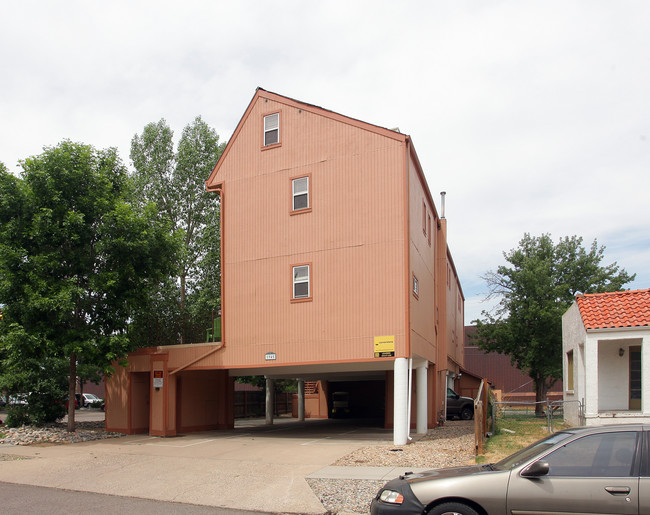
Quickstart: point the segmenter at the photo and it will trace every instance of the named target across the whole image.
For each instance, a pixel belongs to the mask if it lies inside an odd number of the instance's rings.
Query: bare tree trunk
[[[76,361],[76,354],[74,353],[70,356],[69,379],[68,406],[68,415],[67,432],[75,432],[75,400],[76,378],[76,370],[77,366]]]

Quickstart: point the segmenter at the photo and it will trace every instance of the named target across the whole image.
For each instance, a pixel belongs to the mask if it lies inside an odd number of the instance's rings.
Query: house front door
[[[642,389],[641,384],[641,346],[632,346],[629,350],[629,358],[630,362],[629,367],[629,375],[630,379],[629,390],[629,410],[636,411],[641,411],[641,393]]]

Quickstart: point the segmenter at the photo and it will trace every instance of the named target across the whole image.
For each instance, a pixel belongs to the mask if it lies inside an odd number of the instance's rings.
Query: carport
[[[130,434],[147,433],[153,436],[168,436],[215,429],[232,429],[234,425],[234,383],[237,376],[261,375],[267,378],[266,425],[274,424],[271,393],[275,379],[297,379],[299,383],[296,414],[299,421],[309,418],[329,418],[333,415],[361,419],[380,427],[394,429],[394,443],[405,443],[410,432],[425,433],[436,421],[435,409],[436,369],[423,360],[386,359],[358,362],[344,362],[297,365],[271,364],[261,367],[234,367],[223,358],[227,353],[220,343],[166,346],[138,350],[130,355],[127,368],[116,365],[116,371],[106,384],[106,426],[108,430]],[[318,381],[321,388],[317,395],[305,395],[304,383]],[[335,396],[341,411],[333,413]]]
[[[234,376],[264,375],[267,381],[266,389],[267,395],[266,424],[273,424],[273,404],[269,392],[273,392],[273,381],[281,379],[298,379],[297,405],[294,413],[298,420],[314,418],[343,418],[361,420],[381,428],[391,428],[393,424],[393,412],[386,413],[386,400],[392,397],[392,370],[386,368],[386,363],[346,363],[344,364],[327,364],[296,366],[281,366],[258,368],[236,369],[229,371]],[[338,398],[336,407],[341,409],[335,410],[334,400]],[[311,388],[305,389],[308,384]]]

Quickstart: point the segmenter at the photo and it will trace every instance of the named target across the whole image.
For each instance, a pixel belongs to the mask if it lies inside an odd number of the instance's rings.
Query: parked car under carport
[[[447,395],[446,418],[451,419],[457,417],[462,420],[471,420],[474,415],[474,400],[469,397],[460,396],[452,388],[447,388]]]

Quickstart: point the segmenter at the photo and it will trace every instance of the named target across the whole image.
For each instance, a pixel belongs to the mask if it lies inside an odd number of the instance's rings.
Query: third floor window
[[[264,146],[268,146],[273,145],[279,143],[279,113],[273,113],[275,114],[268,115],[264,117]]]

